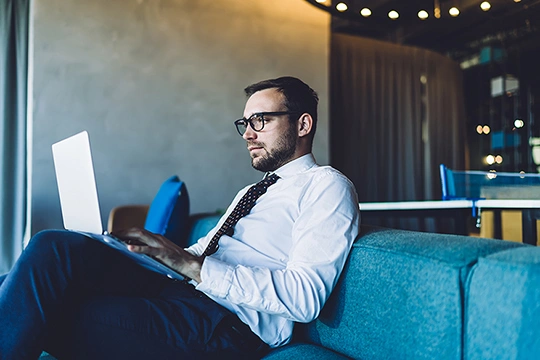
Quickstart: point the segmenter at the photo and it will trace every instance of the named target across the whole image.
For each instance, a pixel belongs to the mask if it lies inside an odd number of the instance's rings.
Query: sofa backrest
[[[217,213],[202,213],[189,216],[188,224],[190,231],[185,246],[188,247],[194,244],[202,237],[206,236],[218,223],[222,215],[223,214]]]
[[[353,358],[370,359],[459,359],[463,358],[464,300],[464,284],[471,269],[479,258],[508,249],[523,246],[516,243],[461,236],[376,228],[363,226],[361,234],[353,246],[350,256],[337,286],[317,320],[299,329],[295,335],[306,341],[321,345]]]
[[[540,359],[540,247],[521,247],[500,252],[481,258],[472,270],[470,278],[466,284],[465,333],[465,359]]]

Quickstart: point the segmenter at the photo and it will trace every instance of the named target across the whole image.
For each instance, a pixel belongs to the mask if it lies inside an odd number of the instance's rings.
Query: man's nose
[[[249,124],[246,126],[246,130],[242,137],[246,140],[250,140],[255,139],[257,138],[257,134]]]

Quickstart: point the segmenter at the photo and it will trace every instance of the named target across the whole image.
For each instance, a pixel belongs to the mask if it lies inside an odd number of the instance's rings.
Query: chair
[[[110,233],[115,231],[132,227],[136,227],[143,228],[145,223],[147,214],[149,209],[149,205],[121,205],[123,206],[118,206],[112,209],[109,214],[107,230]]]
[[[491,199],[511,200],[520,199],[540,199],[540,174],[533,174],[487,171],[458,171],[450,169],[443,164],[440,164],[440,174],[443,200],[449,200],[466,199],[470,200]],[[480,237],[495,238],[521,242],[522,237],[521,220],[521,212],[516,210],[483,210],[473,214],[477,219],[477,226],[480,230]]]
[[[468,199],[472,200],[489,199],[540,199],[540,174],[487,171],[459,171],[450,169],[443,164],[440,164],[440,172],[443,200]]]
[[[454,181],[454,176],[453,171],[445,166],[444,164],[440,164],[440,174],[442,190],[442,200],[452,200],[457,199]]]

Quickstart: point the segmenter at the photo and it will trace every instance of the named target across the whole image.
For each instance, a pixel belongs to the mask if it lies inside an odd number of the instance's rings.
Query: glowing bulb
[[[486,126],[483,126],[483,131],[486,135],[490,133],[490,127],[488,125],[484,125]]]
[[[393,10],[392,10],[388,13],[388,17],[393,20],[397,20],[395,19],[399,18],[399,13],[397,11]]]
[[[324,3],[327,1],[325,0],[316,0],[317,3]]]
[[[427,19],[429,16],[428,12],[424,10],[420,10],[418,13],[418,17],[423,20]]]
[[[360,14],[365,17],[369,17],[372,13],[370,9],[368,8],[363,8],[362,10],[361,8]]]
[[[347,10],[348,8],[348,6],[344,3],[339,3],[336,5],[336,9],[341,12],[343,12]]]
[[[495,179],[497,177],[496,170],[490,170],[490,171],[487,175],[488,179]]]
[[[524,121],[520,119],[516,119],[514,123],[514,126],[517,128],[522,128],[524,125]]]
[[[521,0],[514,0],[515,3],[517,3],[521,2]]]
[[[485,159],[486,163],[489,165],[490,165],[494,164],[495,160],[495,157],[492,155],[487,155]]]
[[[449,9],[449,14],[453,17],[455,17],[459,15],[460,13],[459,9],[457,7],[453,7]]]
[[[485,1],[480,4],[480,8],[484,11],[486,11],[490,10],[491,6],[491,4],[487,1]]]
[[[482,134],[483,133],[483,129],[482,125],[478,125],[476,128],[476,130],[478,134]]]
[[[503,157],[501,155],[497,155],[495,158],[495,162],[498,164],[501,164],[503,161]]]

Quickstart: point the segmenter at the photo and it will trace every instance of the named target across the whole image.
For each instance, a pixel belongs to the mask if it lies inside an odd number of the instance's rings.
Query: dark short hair
[[[312,137],[315,134],[318,116],[317,111],[318,102],[319,98],[316,92],[304,82],[297,78],[288,76],[285,76],[274,79],[264,80],[248,86],[244,89],[245,93],[248,97],[259,91],[267,89],[274,88],[284,95],[285,100],[284,104],[288,112],[309,113],[313,119],[312,131],[311,133]],[[290,121],[296,120],[295,118]]]

